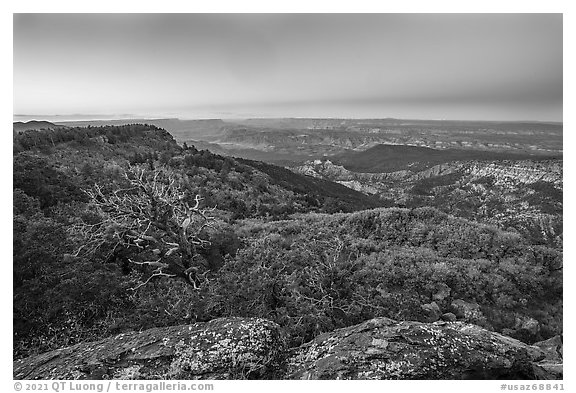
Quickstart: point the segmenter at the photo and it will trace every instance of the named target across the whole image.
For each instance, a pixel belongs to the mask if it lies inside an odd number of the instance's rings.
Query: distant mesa
[[[398,171],[409,167],[413,170],[422,170],[443,163],[459,161],[470,161],[474,160],[483,161],[520,160],[526,159],[541,160],[562,157],[558,153],[546,156],[536,156],[532,154],[516,152],[498,152],[478,150],[452,149],[434,149],[426,147],[401,145],[380,144],[366,150],[341,153],[332,157],[331,161],[355,172],[381,173]]]

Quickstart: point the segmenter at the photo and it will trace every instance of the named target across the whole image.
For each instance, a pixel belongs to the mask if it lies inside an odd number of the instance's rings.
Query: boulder
[[[447,285],[443,283],[440,283],[437,289],[436,293],[433,294],[433,300],[436,301],[442,301],[451,295],[451,288]]]
[[[502,334],[508,336],[513,337],[516,330],[508,328],[503,328],[501,331]]]
[[[547,360],[552,361],[562,362],[563,358],[563,339],[561,335],[558,335],[543,341],[537,342],[533,345],[538,347],[543,350]]]
[[[486,328],[490,330],[494,330],[482,312],[480,306],[475,303],[467,302],[461,299],[457,299],[452,302],[450,307],[453,313],[456,315],[458,319],[462,319],[463,321],[471,324],[475,324]]]
[[[533,342],[535,338],[539,336],[540,330],[540,326],[539,322],[535,319],[531,317],[525,316],[520,316],[519,314],[516,318],[514,329],[517,334],[524,336],[529,340]],[[515,338],[521,339],[521,337],[517,337]]]
[[[13,371],[14,379],[141,379],[172,379],[183,380],[206,379],[429,379],[562,379],[562,338],[558,337],[531,346],[509,337],[464,322],[445,322],[425,323],[410,321],[399,322],[386,318],[376,318],[360,324],[320,335],[310,342],[289,351],[285,349],[279,326],[268,320],[256,318],[221,318],[206,323],[151,329],[140,332],[131,332],[93,342],[84,343],[15,361]]]
[[[445,321],[452,322],[456,321],[457,319],[456,315],[452,313],[444,313],[443,315],[442,313],[441,319]]]
[[[493,379],[535,379],[534,362],[544,359],[543,349],[527,345],[515,339],[472,325],[461,322],[439,322],[432,324],[407,321],[399,322],[386,318],[376,318],[355,326],[345,328],[320,335],[310,342],[294,350],[287,361],[287,378],[292,379]]]
[[[549,339],[535,343],[534,345],[542,350],[545,355],[545,359],[542,360],[534,365],[535,374],[538,379],[563,379],[563,341],[562,336],[558,335]]]
[[[425,304],[421,305],[422,310],[424,315],[424,322],[434,322],[439,320],[442,313],[439,307],[436,302],[431,302],[433,303]]]
[[[517,314],[515,318],[515,325],[511,328],[504,328],[501,332],[506,335],[527,343],[533,343],[540,338],[540,323],[535,319],[528,316]]]
[[[13,377],[17,379],[201,379],[275,378],[275,373],[283,351],[283,346],[278,325],[270,321],[256,318],[220,318],[206,323],[150,329],[140,332],[131,332],[93,342],[84,343],[19,360],[14,362]]]

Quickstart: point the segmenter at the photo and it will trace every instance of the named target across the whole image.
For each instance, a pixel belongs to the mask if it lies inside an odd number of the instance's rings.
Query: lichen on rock
[[[288,378],[301,379],[461,379],[534,378],[533,363],[544,358],[543,352],[539,349],[474,325],[470,325],[462,322],[438,322],[432,324],[406,321],[398,322],[385,318],[377,318],[355,326],[320,335],[311,342],[295,349],[288,361]]]
[[[562,341],[559,337],[531,346],[509,337],[463,322],[445,322],[425,323],[409,321],[399,322],[386,318],[375,318],[360,324],[326,333],[297,348],[286,350],[280,327],[272,321],[256,318],[219,318],[206,323],[150,329],[140,332],[131,332],[94,342],[84,343],[16,361],[14,365],[14,379],[240,379],[247,378],[270,379],[533,379],[557,379],[562,377]]]
[[[83,343],[20,360],[14,362],[14,379],[197,379],[208,378],[212,379],[247,378],[253,377],[266,378],[269,373],[275,372],[283,349],[283,345],[278,325],[270,321],[256,318],[220,318],[206,323],[150,329],[142,332],[132,332],[93,342]]]

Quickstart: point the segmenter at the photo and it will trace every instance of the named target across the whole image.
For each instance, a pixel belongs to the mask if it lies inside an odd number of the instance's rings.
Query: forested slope
[[[27,132],[14,136],[14,333],[16,358],[128,331],[205,321],[230,316],[269,318],[280,325],[290,345],[299,345],[323,333],[381,316],[401,320],[428,320],[432,301],[441,312],[458,314],[457,305],[478,305],[475,323],[532,342],[562,332],[562,254],[551,248],[534,244],[520,235],[450,216],[431,208],[405,209],[380,209],[374,199],[327,181],[320,181],[266,164],[218,156],[189,146],[179,147],[168,132],[146,124]],[[186,218],[193,208],[211,215],[208,227]],[[197,229],[189,239],[178,239],[176,232],[189,227]],[[188,267],[184,279],[172,273],[175,266]],[[528,333],[522,327],[530,319],[539,326]],[[198,243],[184,252],[184,240]]]

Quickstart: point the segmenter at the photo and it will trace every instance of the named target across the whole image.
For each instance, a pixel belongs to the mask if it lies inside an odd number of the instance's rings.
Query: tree
[[[124,175],[128,187],[105,194],[97,184],[92,190],[87,191],[91,204],[101,218],[94,223],[83,222],[74,229],[83,241],[76,254],[88,254],[95,253],[99,250],[108,250],[107,260],[121,252],[125,256],[130,264],[148,268],[148,278],[132,289],[137,289],[158,277],[181,278],[197,289],[208,271],[208,267],[199,255],[198,250],[210,243],[200,237],[202,231],[211,225],[213,218],[207,215],[211,209],[200,208],[201,199],[200,195],[191,196],[185,192],[174,174],[165,169],[146,170],[140,167],[129,168]]]

